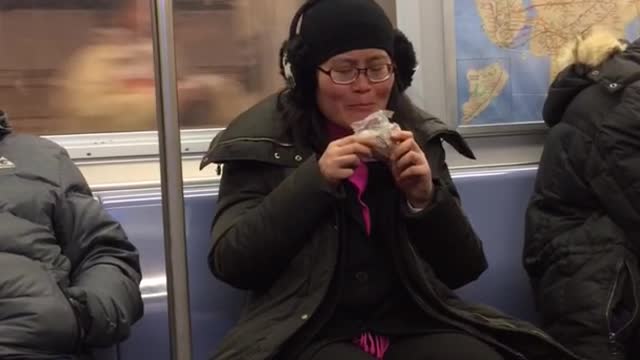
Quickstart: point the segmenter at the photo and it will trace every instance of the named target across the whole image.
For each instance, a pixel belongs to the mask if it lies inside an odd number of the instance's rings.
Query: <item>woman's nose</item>
[[[372,89],[372,85],[371,83],[364,72],[359,72],[358,76],[352,85],[353,90],[357,92],[366,92]]]

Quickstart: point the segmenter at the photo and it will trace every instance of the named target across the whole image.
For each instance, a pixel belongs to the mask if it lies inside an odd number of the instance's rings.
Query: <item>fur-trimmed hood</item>
[[[578,37],[564,48],[559,58],[560,67],[564,69],[560,72],[551,86],[543,110],[543,117],[548,126],[553,126],[560,122],[567,108],[572,101],[581,91],[590,86],[598,84],[604,87],[608,92],[613,93],[620,91],[633,82],[640,80],[640,39],[632,43],[619,39],[616,35],[606,29],[598,28],[586,35]]]

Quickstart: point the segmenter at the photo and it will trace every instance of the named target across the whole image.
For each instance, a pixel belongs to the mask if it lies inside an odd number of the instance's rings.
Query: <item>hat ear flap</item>
[[[295,14],[290,25],[289,32],[289,37],[282,45],[280,51],[280,73],[284,78],[288,88],[292,90],[295,89],[297,76],[295,71],[300,71],[299,66],[295,66],[294,64],[298,63],[297,60],[305,54],[303,50],[304,45],[301,37],[298,33],[298,27],[305,12],[320,0],[308,0],[302,4]]]
[[[404,92],[412,84],[413,76],[417,70],[418,64],[415,50],[411,42],[404,33],[397,29],[396,28],[394,36],[394,58],[396,69],[396,80],[400,92]]]
[[[308,59],[308,48],[305,44],[301,36],[297,35],[292,38],[284,42],[280,50],[280,74],[285,79],[287,88],[289,94],[297,103],[311,105],[315,100],[315,90],[317,85],[315,69],[310,65],[311,63]]]
[[[293,71],[293,66],[289,58],[289,48],[288,50],[289,41],[287,40],[282,44],[279,55],[280,59],[280,72],[281,76],[285,79],[286,85],[289,89],[294,89],[296,84],[295,81],[295,77]]]
[[[294,37],[283,42],[280,51],[280,73],[284,78],[289,89],[294,89],[297,85],[300,75],[302,58],[305,54],[304,45],[300,36],[296,34]]]

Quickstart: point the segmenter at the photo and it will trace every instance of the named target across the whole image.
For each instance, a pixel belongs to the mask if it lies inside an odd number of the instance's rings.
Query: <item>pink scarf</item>
[[[353,175],[347,180],[355,186],[357,193],[357,197],[361,210],[367,234],[370,235],[371,229],[371,220],[369,208],[364,202],[362,198],[368,183],[368,168],[366,162],[363,161],[355,170]],[[378,359],[383,359],[385,353],[390,345],[390,341],[388,337],[372,334],[368,332],[362,334],[352,341],[365,352],[373,356]],[[353,132],[328,121],[328,133],[331,141],[350,135]]]
[[[363,161],[355,170],[353,175],[347,179],[354,185],[357,191],[357,197],[362,213],[364,223],[367,234],[370,235],[371,227],[370,211],[368,207],[364,202],[362,198],[368,183],[368,168],[366,162]],[[352,132],[331,122],[328,122],[328,129],[329,137],[331,141],[350,135]]]

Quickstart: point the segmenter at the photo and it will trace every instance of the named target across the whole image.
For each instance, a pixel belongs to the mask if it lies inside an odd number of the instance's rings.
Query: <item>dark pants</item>
[[[384,360],[504,360],[504,358],[490,346],[468,335],[457,333],[436,333],[392,340],[390,346],[385,355]],[[346,342],[338,342],[329,344],[319,349],[315,346],[311,346],[312,350],[303,353],[300,359],[305,360],[335,360],[339,359],[352,360],[373,360],[374,358],[363,351],[354,344]]]

